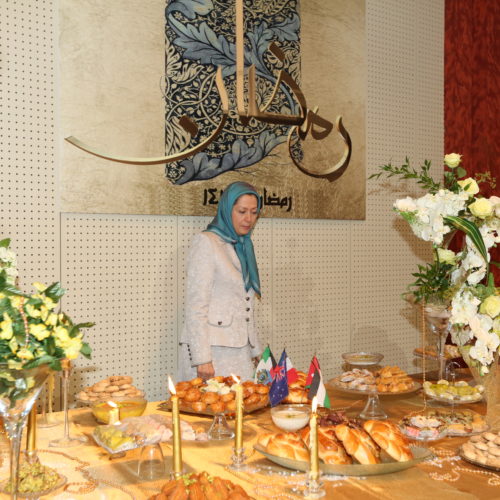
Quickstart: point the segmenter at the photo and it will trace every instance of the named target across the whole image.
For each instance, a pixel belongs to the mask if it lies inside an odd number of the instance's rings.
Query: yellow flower
[[[462,155],[456,153],[453,153],[445,155],[444,159],[444,163],[450,168],[455,168],[459,166],[460,164]]]
[[[55,302],[51,299],[48,297],[43,296],[43,302],[46,307],[50,310],[52,310],[57,306],[57,302]]]
[[[11,296],[10,300],[13,307],[17,309],[19,309],[21,306],[23,299],[23,297],[19,296]]]
[[[16,337],[14,337],[10,339],[9,343],[9,347],[12,353],[16,353],[19,347],[17,342],[15,338]]]
[[[493,330],[496,334],[500,336],[500,316],[493,321]]]
[[[58,318],[57,314],[53,313],[50,313],[48,316],[47,320],[45,322],[47,325],[52,326],[56,326],[58,319]]]
[[[456,255],[453,251],[441,248],[437,248],[437,256],[438,258],[441,263],[454,265],[456,262]]]
[[[70,339],[70,340],[64,348],[65,356],[69,359],[75,359],[78,357],[80,350],[82,346],[82,342],[80,338],[78,337],[74,337],[76,338]]]
[[[470,195],[474,195],[478,193],[479,192],[479,188],[477,183],[474,179],[470,178],[469,178],[462,180],[458,181],[459,186],[461,187],[463,191],[464,191]]]
[[[40,318],[41,316],[41,311],[36,308],[32,305],[31,304],[27,304],[25,307],[27,314],[32,318]]]
[[[62,326],[58,326],[54,328],[54,336],[56,340],[56,345],[58,345],[62,347],[64,347],[63,343],[64,344],[70,340],[69,333],[67,329]]]
[[[46,327],[44,324],[30,324],[29,327],[29,333],[33,335],[37,338],[37,340],[41,341],[49,337],[50,336],[50,332]]]
[[[492,295],[488,297],[481,303],[479,311],[483,314],[486,314],[492,318],[496,318],[500,313],[500,296]]]
[[[493,207],[491,203],[488,199],[484,198],[479,198],[469,205],[469,209],[472,214],[479,218],[483,219],[493,214]]]
[[[31,284],[37,291],[42,292],[46,290],[47,288],[47,286],[39,282],[35,282]]]
[[[9,361],[8,359],[8,368],[11,369],[21,369],[23,364],[22,362],[10,359]],[[10,377],[10,381],[14,381],[13,377]],[[3,377],[1,378],[5,378],[7,377]]]
[[[0,339],[5,340],[9,340],[12,338],[13,334],[12,321],[8,314],[4,312],[4,321],[0,322]]]
[[[34,359],[34,356],[32,352],[28,349],[24,347],[22,347],[22,348],[18,350],[16,354],[18,358],[27,360],[31,360]]]
[[[40,313],[41,311],[41,318],[44,323],[47,319],[49,314],[49,309],[44,305],[42,305],[41,308]]]

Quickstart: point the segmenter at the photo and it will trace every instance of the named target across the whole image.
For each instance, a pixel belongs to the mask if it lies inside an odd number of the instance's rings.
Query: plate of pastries
[[[432,453],[426,448],[410,445],[408,440],[401,432],[397,425],[388,421],[369,420],[362,422],[355,419],[349,419],[341,412],[331,412],[325,416],[321,417],[318,429],[318,448],[321,470],[326,473],[340,475],[364,476],[390,473],[406,469],[422,461],[432,457]],[[309,452],[310,428],[307,426],[299,432],[283,432],[262,434],[254,448],[273,462],[291,469],[307,471],[309,467]]]
[[[471,437],[467,442],[463,444],[459,451],[460,456],[465,460],[473,464],[496,471],[500,471],[500,431],[489,431]]]
[[[466,381],[463,380],[452,383],[444,379],[433,383],[428,381],[424,382],[423,387],[425,394],[434,400],[445,403],[461,404],[474,403],[482,400],[484,391],[485,389],[483,385],[470,384]]]
[[[202,415],[213,415],[219,413],[231,414],[235,412],[236,408],[235,396],[236,394],[232,387],[235,383],[232,377],[217,376],[210,379],[205,382],[199,377],[186,381],[178,382],[175,387],[177,395],[179,398],[179,409],[184,412]],[[252,381],[242,381],[243,391],[243,403],[245,412],[250,413],[267,406],[269,402],[269,387],[262,384],[257,384]],[[171,403],[169,399],[166,403],[162,403],[158,408],[167,410],[171,408]]]
[[[357,393],[376,392],[379,394],[403,394],[413,392],[421,388],[421,385],[413,380],[404,370],[397,366],[385,366],[374,372],[364,369],[357,368],[343,373],[331,381],[334,386],[347,392]]]
[[[311,402],[308,398],[308,393],[309,389],[306,389],[306,381],[307,377],[306,373],[301,371],[297,371],[298,378],[295,382],[289,383],[289,392],[287,397],[283,401],[283,403],[290,404],[306,404]]]
[[[133,377],[122,375],[117,375],[115,376],[110,376],[96,383],[92,386],[87,387],[75,395],[76,400],[84,404],[91,404],[97,401],[110,400],[114,398],[138,398],[144,396],[144,392],[136,388],[133,384]]]
[[[215,476],[210,475],[205,471],[197,474],[195,473],[184,474],[179,479],[172,479],[165,483],[159,494],[149,497],[149,500],[166,500],[170,499],[199,500],[210,500],[214,499],[221,500],[243,500],[252,498],[245,491],[241,486],[235,484],[228,480]]]

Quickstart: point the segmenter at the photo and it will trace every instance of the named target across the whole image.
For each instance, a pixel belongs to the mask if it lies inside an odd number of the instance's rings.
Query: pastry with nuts
[[[117,375],[115,376],[111,376],[96,383],[92,386],[86,388],[78,393],[75,397],[80,401],[86,403],[91,403],[96,401],[107,400],[115,398],[135,398],[144,396],[144,392],[138,389],[132,384],[133,380],[131,376],[125,376]]]

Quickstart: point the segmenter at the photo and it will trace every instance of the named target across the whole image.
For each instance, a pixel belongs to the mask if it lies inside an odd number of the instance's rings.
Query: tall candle
[[[108,413],[108,425],[113,425],[119,422],[120,420],[120,414],[118,405],[114,402],[112,401],[108,401],[107,403],[111,408],[109,412]]]
[[[168,380],[169,389],[171,394],[172,412],[173,441],[173,473],[176,478],[182,474],[182,459],[181,438],[181,434],[179,412],[179,399],[176,393],[175,387],[169,375]]]
[[[243,386],[242,386],[239,378],[232,374],[232,377],[236,383],[234,387],[236,394],[236,399],[235,404],[236,408],[235,443],[235,453],[237,453],[242,449],[243,445]]]
[[[317,397],[315,396],[312,402],[312,411],[310,421],[310,478],[317,481],[319,478],[319,467],[318,444],[318,425],[317,402]]]

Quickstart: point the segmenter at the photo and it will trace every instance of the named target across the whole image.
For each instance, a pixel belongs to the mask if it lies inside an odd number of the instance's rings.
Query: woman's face
[[[258,204],[256,196],[250,194],[246,194],[239,197],[233,206],[232,213],[232,222],[234,230],[239,236],[243,236],[249,233],[256,223],[258,215]]]

